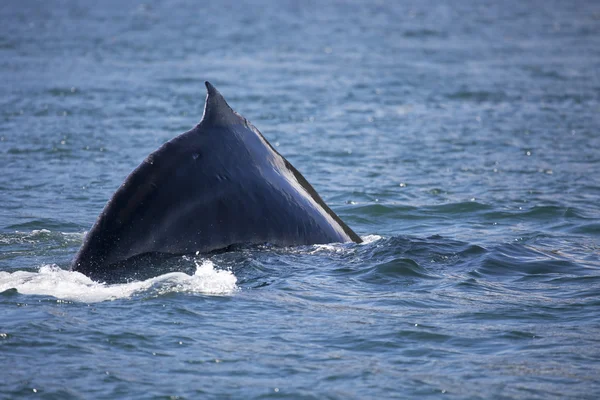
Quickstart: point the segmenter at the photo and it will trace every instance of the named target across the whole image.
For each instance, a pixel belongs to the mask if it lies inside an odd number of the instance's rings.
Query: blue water
[[[8,1],[0,7],[0,390],[0,398],[80,399],[310,398],[595,399],[600,388],[600,3],[592,1],[321,2],[63,1]],[[176,257],[165,271],[124,284],[107,285],[68,271],[71,259],[108,199],[132,169],[161,144],[194,126],[200,119],[205,96],[204,80],[208,80],[307,178],[335,212],[364,239],[365,243],[282,248],[265,246],[240,248],[223,254]]]

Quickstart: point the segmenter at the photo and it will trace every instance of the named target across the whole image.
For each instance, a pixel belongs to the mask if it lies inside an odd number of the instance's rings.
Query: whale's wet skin
[[[325,203],[303,176],[284,158],[280,155],[250,122],[232,110],[218,91],[210,83],[206,82],[208,92],[202,121],[193,129],[168,142],[151,154],[127,178],[110,200],[87,237],[73,264],[74,270],[96,278],[116,277],[132,266],[135,257],[144,264],[157,255],[203,253],[226,249],[233,245],[269,243],[284,246],[339,242],[362,241]]]
[[[300,398],[595,399],[600,391],[600,174],[599,6],[594,2],[372,2],[205,2],[187,1],[32,2],[4,1],[0,10],[0,361],[0,398],[92,399]],[[178,144],[181,132],[199,132],[206,79],[215,85],[233,108],[259,128],[265,138],[243,122],[233,129],[210,129],[231,140],[198,143],[199,152]],[[302,235],[278,219],[286,203],[258,198],[279,192],[315,224],[297,223],[311,239],[318,228],[327,240],[295,242]],[[255,232],[268,236],[268,226],[285,230],[256,241],[226,238]],[[203,202],[216,208],[201,220],[189,216]],[[298,170],[338,220],[319,201],[281,156]],[[216,207],[227,190],[241,197]],[[86,273],[72,271],[73,259],[78,254]],[[110,214],[108,229],[90,228]],[[357,244],[344,228],[345,224],[364,240]],[[270,181],[273,191],[255,188]],[[219,216],[236,216],[218,225]]]

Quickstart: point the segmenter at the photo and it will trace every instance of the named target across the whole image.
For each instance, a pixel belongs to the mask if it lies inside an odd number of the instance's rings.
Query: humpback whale
[[[213,85],[206,81],[207,95],[202,119],[194,128],[170,140],[148,156],[126,179],[110,199],[87,235],[72,264],[72,269],[92,277],[104,275],[123,267],[128,260],[148,254],[175,255],[202,253],[225,249],[233,245],[256,244],[270,244],[284,246],[317,244],[337,242],[361,242],[361,238],[329,208],[315,190],[295,167],[274,149],[261,133],[245,118],[233,110]]]

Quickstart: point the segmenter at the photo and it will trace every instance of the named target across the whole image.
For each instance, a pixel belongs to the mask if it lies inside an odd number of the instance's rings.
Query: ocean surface
[[[199,398],[324,399],[432,398],[463,399],[596,399],[600,391],[600,3],[595,1],[216,1],[56,1],[6,0],[0,11],[0,399],[195,399]],[[234,109],[249,119],[280,152],[303,173],[333,210],[365,240],[362,244],[335,244],[293,247],[243,246],[229,252],[176,257],[143,277],[118,284],[96,282],[68,268],[85,235],[114,191],[141,161],[164,142],[193,127],[201,118],[205,97],[204,80],[214,83]]]

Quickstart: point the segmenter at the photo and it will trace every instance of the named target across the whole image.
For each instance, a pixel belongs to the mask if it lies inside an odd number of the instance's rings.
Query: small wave
[[[435,278],[435,276],[429,273],[414,260],[409,258],[401,257],[393,258],[395,259],[378,264],[369,271],[369,275],[376,276],[379,280],[383,277],[393,278],[402,277],[433,278]]]
[[[426,29],[421,29],[411,30],[409,29],[404,32],[403,36],[409,38],[419,38],[438,37],[442,38],[447,37],[447,33],[436,30]]]
[[[464,90],[460,90],[446,95],[447,98],[453,100],[468,101],[472,101],[478,103],[498,103],[506,100],[507,96],[505,92],[501,91],[491,92],[493,91],[482,91]]]
[[[551,277],[558,276],[578,276],[585,273],[578,265],[558,251],[541,248],[537,248],[530,245],[512,244],[506,244],[496,248],[488,253],[484,254],[479,266],[474,273],[489,277],[505,277],[513,279],[521,279],[529,277],[538,277],[544,275]]]
[[[16,289],[19,293],[29,295],[47,295],[63,300],[69,300],[78,302],[91,303],[128,298],[150,290],[160,295],[175,292],[182,292],[215,295],[226,295],[231,294],[238,289],[236,284],[237,279],[231,271],[215,269],[213,263],[209,260],[204,260],[200,263],[196,260],[196,271],[192,276],[181,272],[173,272],[145,280],[119,284],[113,284],[99,283],[78,272],[64,270],[54,265],[43,265],[38,272],[17,271],[12,273],[6,272],[0,272],[0,294],[11,289]]]
[[[0,233],[0,244],[11,245],[16,244],[31,243],[35,244],[53,242],[67,245],[76,244],[81,244],[86,233],[53,231],[46,229],[35,229],[30,231],[25,231],[15,230],[14,232],[6,233]]]

